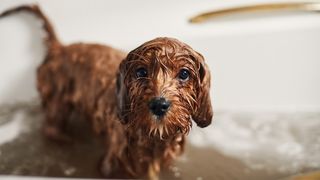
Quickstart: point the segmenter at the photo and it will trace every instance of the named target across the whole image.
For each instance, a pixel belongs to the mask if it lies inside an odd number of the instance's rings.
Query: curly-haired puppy
[[[21,6],[2,13],[0,17],[19,11],[24,11],[32,13],[44,21],[44,28],[48,34],[46,41],[48,51],[44,61],[38,69],[38,88],[46,115],[46,121],[44,127],[45,134],[51,138],[63,140],[69,140],[64,133],[65,125],[71,113],[75,112],[91,121],[95,132],[103,136],[105,143],[105,153],[101,168],[103,174],[109,177],[120,171],[126,171],[125,177],[146,177],[152,179],[157,178],[161,168],[168,166],[175,157],[183,152],[185,136],[189,131],[194,120],[199,127],[207,127],[212,121],[212,109],[209,95],[210,79],[210,74],[202,56],[189,46],[175,39],[169,38],[157,38],[147,42],[132,51],[128,55],[118,50],[106,46],[95,44],[84,44],[80,43],[68,45],[62,45],[58,40],[49,22],[37,6]]]

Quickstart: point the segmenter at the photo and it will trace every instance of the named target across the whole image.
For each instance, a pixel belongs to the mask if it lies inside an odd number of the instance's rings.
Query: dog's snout
[[[155,115],[160,116],[166,115],[165,114],[168,110],[171,104],[171,103],[164,98],[162,97],[156,97],[152,99],[151,100],[149,104],[150,111]]]

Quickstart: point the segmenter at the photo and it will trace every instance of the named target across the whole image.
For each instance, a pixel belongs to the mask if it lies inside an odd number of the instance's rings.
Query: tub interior
[[[142,43],[159,36],[168,36],[177,38],[187,43],[204,56],[212,74],[212,87],[210,92],[215,113],[213,123],[209,127],[202,129],[193,124],[192,130],[188,136],[186,151],[170,168],[161,173],[162,179],[191,179],[195,180],[218,179],[257,180],[282,179],[296,175],[320,170],[320,70],[319,52],[320,42],[320,14],[294,14],[254,17],[222,19],[199,25],[192,25],[187,22],[188,18],[211,7],[216,9],[252,3],[244,0],[235,2],[205,0],[200,2],[191,0],[174,2],[166,0],[160,2],[140,1],[147,6],[134,2],[120,1],[72,1],[64,2],[60,1],[30,0],[39,4],[52,21],[61,40],[66,44],[77,42],[95,42],[110,45],[128,52]],[[46,139],[41,132],[44,115],[40,107],[40,102],[36,88],[36,67],[42,62],[46,49],[42,41],[45,34],[41,29],[41,23],[34,17],[22,13],[0,20],[0,177],[5,178],[47,178],[62,177],[85,178],[101,178],[97,167],[104,151],[102,141],[92,133],[86,121],[70,121],[69,133],[74,137],[74,144],[60,144]],[[3,1],[0,7],[0,11],[23,2]],[[61,8],[61,3],[72,9],[72,14],[69,8]],[[138,13],[132,13],[132,9],[138,9]],[[115,11],[123,8],[124,12]],[[80,18],[83,21],[73,21]]]

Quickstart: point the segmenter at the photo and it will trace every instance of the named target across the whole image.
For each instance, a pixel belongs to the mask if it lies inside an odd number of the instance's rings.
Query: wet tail
[[[43,22],[43,27],[46,32],[47,32],[47,36],[45,40],[46,45],[49,51],[54,50],[60,47],[61,45],[58,39],[50,22],[37,5],[24,5],[9,9],[4,12],[0,13],[0,18],[19,12],[26,12],[34,14],[36,17],[40,18]]]

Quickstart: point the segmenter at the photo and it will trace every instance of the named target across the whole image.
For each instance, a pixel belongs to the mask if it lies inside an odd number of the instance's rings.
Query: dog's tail
[[[26,12],[34,14],[36,17],[40,18],[43,22],[43,27],[46,32],[47,32],[47,36],[45,40],[46,45],[49,50],[53,50],[60,47],[61,45],[50,22],[37,5],[24,5],[9,9],[1,13],[0,14],[0,18],[13,14],[19,12]]]

